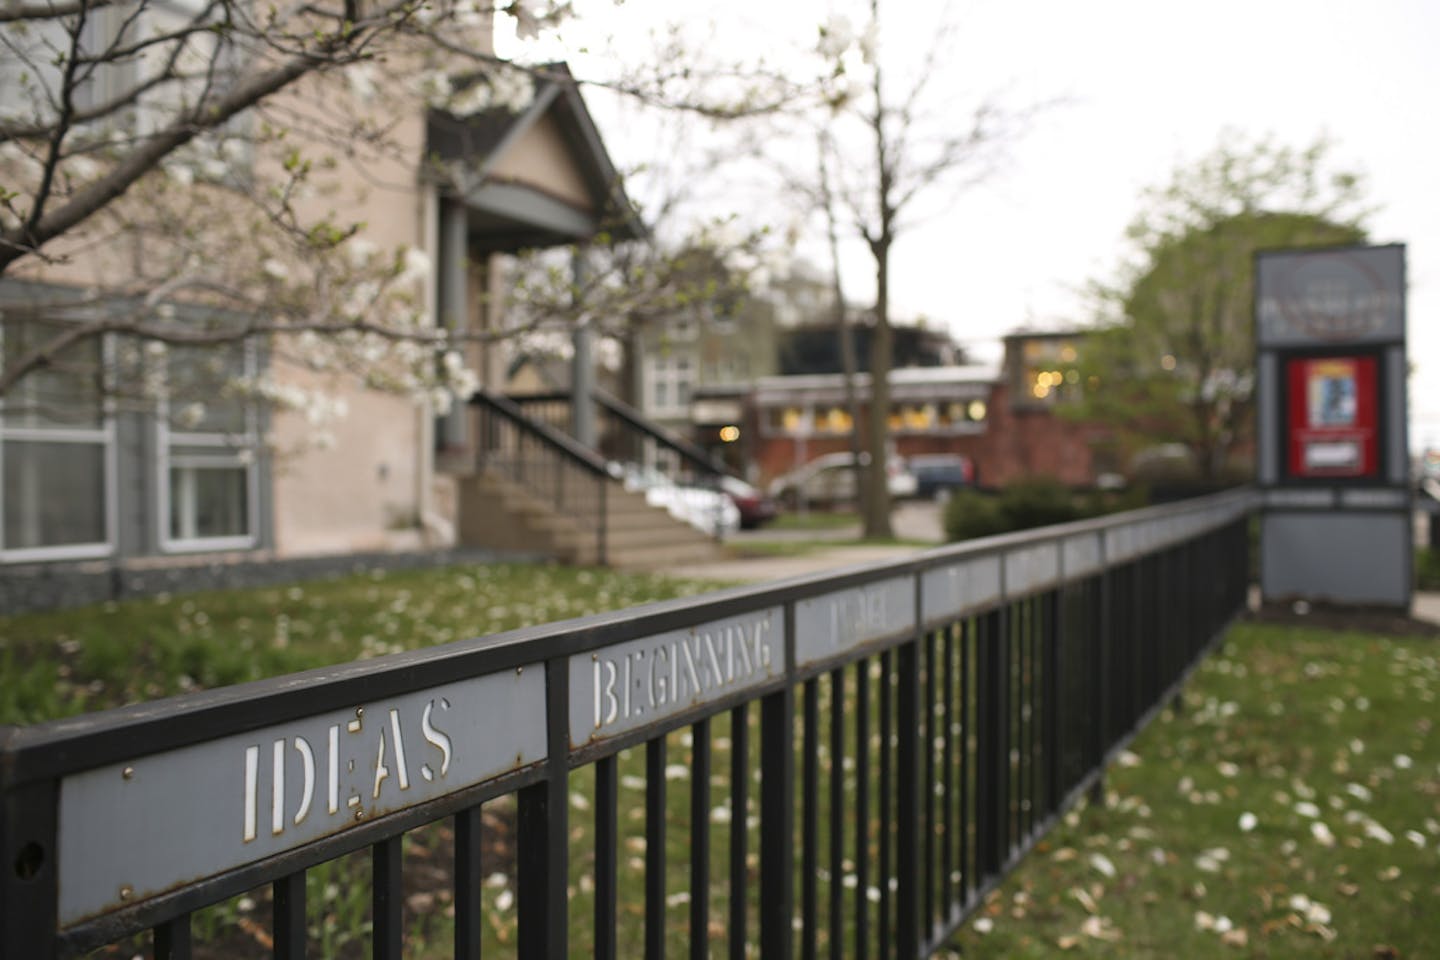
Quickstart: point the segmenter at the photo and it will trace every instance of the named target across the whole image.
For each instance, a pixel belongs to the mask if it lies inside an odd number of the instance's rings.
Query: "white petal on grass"
[[[689,768],[681,764],[670,764],[665,767],[664,774],[666,780],[684,780],[689,778]]]
[[[1293,894],[1288,901],[1288,906],[1293,910],[1303,913],[1309,910],[1313,902],[1305,894]]]
[[[690,893],[687,891],[680,891],[675,893],[668,895],[665,902],[668,907],[675,907],[684,905],[690,903]]]
[[[1233,927],[1233,923],[1228,916],[1222,915],[1218,915],[1215,919],[1215,924],[1214,928],[1216,932],[1222,934],[1230,931]]]
[[[1091,867],[1106,877],[1113,879],[1116,875],[1116,869],[1113,863],[1105,856],[1099,853],[1092,853],[1089,859],[1089,863]]]
[[[1426,843],[1426,839],[1424,835],[1418,831],[1414,830],[1407,830],[1403,836],[1419,849],[1423,849]]]
[[[1327,925],[1331,922],[1331,912],[1325,905],[1315,902],[1310,904],[1306,910],[1306,920],[1312,923]]]
[[[1394,836],[1386,829],[1377,822],[1370,820],[1365,824],[1364,831],[1365,835],[1388,846],[1394,844]]]
[[[1223,761],[1216,765],[1219,773],[1226,778],[1234,778],[1239,774],[1240,768],[1235,763],[1227,761]]]
[[[1253,831],[1256,827],[1258,823],[1258,818],[1251,812],[1247,811],[1242,813],[1239,819],[1238,824],[1240,830],[1247,833]]]
[[[1405,754],[1400,754],[1395,756],[1393,761],[1394,765],[1397,769],[1406,770],[1410,769],[1413,765],[1413,761],[1411,757]]]
[[[1346,792],[1351,796],[1363,802],[1370,802],[1373,796],[1370,790],[1359,783],[1347,783],[1345,788]]]
[[[514,903],[514,893],[507,888],[500,891],[496,897],[494,903],[495,908],[502,912],[506,912],[510,910]]]
[[[1322,845],[1326,847],[1333,847],[1336,842],[1336,838],[1328,827],[1323,821],[1316,820],[1311,823],[1310,827],[1313,838]]]
[[[717,824],[727,824],[731,822],[732,816],[729,806],[720,805],[713,808],[710,814],[710,822]]]
[[[570,797],[570,804],[575,810],[586,811],[590,809],[590,801],[584,794],[577,792],[571,792]]]
[[[491,888],[504,888],[508,883],[508,879],[507,875],[501,872],[494,872],[485,879],[485,886]]]
[[[974,921],[973,928],[976,932],[985,935],[993,931],[994,925],[993,920],[987,917],[980,917]]]
[[[1299,815],[1313,819],[1317,819],[1320,815],[1320,811],[1317,805],[1312,802],[1306,801],[1302,801],[1295,804],[1294,811]]]
[[[1215,917],[1206,911],[1197,911],[1194,916],[1194,923],[1196,931],[1213,931],[1215,926]]]
[[[1133,767],[1138,766],[1141,762],[1141,758],[1133,752],[1128,750],[1124,750],[1119,753],[1117,757],[1117,761],[1121,767]]]

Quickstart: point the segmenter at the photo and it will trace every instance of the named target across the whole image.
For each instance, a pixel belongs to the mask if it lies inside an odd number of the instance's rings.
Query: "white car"
[[[771,496],[787,506],[798,505],[802,495],[807,504],[829,506],[856,501],[854,470],[855,458],[849,451],[823,455],[774,480],[769,491]],[[903,457],[891,456],[887,462],[887,488],[892,498],[914,497],[917,490],[917,479],[908,469]],[[862,466],[869,463],[868,454],[862,452],[859,459]]]
[[[676,519],[689,524],[707,535],[727,536],[740,528],[740,512],[728,495],[721,491],[677,484],[660,472],[638,468],[627,464],[621,470],[626,490],[644,492],[648,505],[664,508]],[[612,474],[617,472],[612,466]]]

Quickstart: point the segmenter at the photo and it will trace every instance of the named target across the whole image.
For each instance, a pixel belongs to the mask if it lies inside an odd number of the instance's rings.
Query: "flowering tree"
[[[427,257],[350,214],[362,195],[413,184],[416,174],[454,193],[471,186],[472,166],[417,155],[415,128],[428,108],[463,119],[488,110],[515,114],[530,103],[539,84],[574,82],[567,72],[521,66],[493,55],[490,26],[497,16],[509,16],[522,39],[561,26],[571,6],[558,0],[336,0],[264,6],[230,0],[17,0],[0,10],[0,229],[0,280],[58,280],[94,293],[57,300],[32,284],[29,299],[4,303],[8,326],[30,317],[28,334],[9,334],[0,371],[0,399],[28,374],[78,365],[94,340],[122,340],[122,351],[213,348],[242,341],[264,340],[271,359],[295,363],[316,374],[314,387],[278,386],[263,373],[226,388],[315,413],[329,408],[318,378],[340,373],[444,407],[474,387],[463,358],[465,342],[497,334],[437,326],[426,305]],[[703,96],[688,74],[683,89],[667,62],[647,75],[631,72],[606,84],[643,101],[719,116],[766,108],[760,97]],[[112,365],[94,375],[108,395],[152,400],[139,363]],[[38,317],[59,315],[65,323],[39,324]]]

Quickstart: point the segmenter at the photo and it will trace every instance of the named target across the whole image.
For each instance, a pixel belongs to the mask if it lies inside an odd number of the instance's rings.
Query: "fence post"
[[[0,881],[0,946],[9,951],[8,956],[49,960],[58,954],[53,932],[57,929],[58,783],[51,781],[34,783],[12,789],[0,779]],[[10,758],[0,754],[0,760],[8,768]],[[0,727],[0,741],[9,732]]]

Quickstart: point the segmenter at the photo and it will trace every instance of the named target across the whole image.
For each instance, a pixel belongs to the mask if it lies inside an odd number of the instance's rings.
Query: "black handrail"
[[[687,464],[703,476],[727,476],[730,472],[724,464],[716,460],[699,447],[664,427],[649,420],[639,411],[615,397],[596,389],[592,394],[594,401],[633,430],[653,439],[662,446],[676,453]]]
[[[610,394],[598,389],[592,392],[592,400],[630,433],[653,440],[661,447],[674,452],[680,460],[701,477],[711,478],[731,475],[731,471],[721,462],[712,457],[700,447],[650,419],[640,411]],[[571,395],[565,391],[534,394],[512,395],[508,398],[527,416],[556,428],[562,424],[568,430],[571,426],[568,418]]]
[[[593,524],[597,562],[603,565],[607,559],[608,504],[607,489],[612,478],[603,458],[549,424],[528,417],[513,400],[480,388],[469,401],[480,413],[477,452],[478,466],[496,471],[540,498],[559,513],[572,518],[580,525]],[[594,499],[576,495],[577,486],[588,482],[594,484]],[[573,477],[567,486],[567,476]]]

